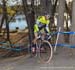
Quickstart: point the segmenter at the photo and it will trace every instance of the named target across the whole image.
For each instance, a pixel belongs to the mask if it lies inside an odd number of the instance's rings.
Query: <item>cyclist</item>
[[[40,32],[43,34],[43,37],[48,34],[50,34],[49,26],[50,20],[49,21],[50,16],[47,14],[44,16],[39,16],[36,21],[36,24],[34,26],[34,37],[35,37],[33,41],[34,44],[33,49],[33,53],[35,51],[35,47],[36,41]]]

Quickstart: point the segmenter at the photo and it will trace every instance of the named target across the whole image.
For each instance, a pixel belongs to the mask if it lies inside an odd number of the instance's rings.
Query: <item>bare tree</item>
[[[72,9],[72,20],[71,31],[75,32],[75,0],[73,0],[72,4],[73,2]],[[75,35],[73,34],[74,35],[70,35],[70,41],[71,45],[75,45]]]
[[[22,0],[23,8],[24,13],[26,17],[27,22],[29,31],[29,38],[30,44],[31,46],[34,35],[33,32],[33,28],[35,21],[35,16],[34,9],[33,5],[34,7],[33,3],[34,5],[34,0],[31,1],[31,10],[29,12],[27,5],[27,0]]]
[[[7,33],[7,41],[11,40],[9,38],[9,29],[8,18],[7,14],[6,1],[5,0],[1,1],[3,2],[3,19],[5,20]],[[2,19],[2,23],[3,25],[3,21]]]
[[[61,28],[62,33],[64,29],[64,17],[65,5],[65,0],[59,0],[59,4],[58,13],[58,19],[57,24],[58,22],[57,26],[57,30],[58,30],[60,26]],[[63,43],[64,42],[63,38],[64,39],[63,35],[60,35],[59,42],[59,43]]]

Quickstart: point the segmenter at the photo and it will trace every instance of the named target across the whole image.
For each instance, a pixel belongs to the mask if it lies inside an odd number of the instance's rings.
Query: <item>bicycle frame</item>
[[[41,50],[40,52],[42,42],[46,43],[50,46],[49,47],[51,50],[50,56],[47,62],[43,62],[45,63],[49,63],[51,61],[53,54],[52,46],[50,42],[47,40],[42,39],[42,37],[41,37],[36,40],[40,40],[40,41],[39,45],[37,41],[36,46],[36,56],[39,56],[40,58],[40,54]],[[39,53],[38,54],[38,52],[39,52]]]
[[[45,38],[42,37],[42,34],[40,34],[37,39],[38,40],[40,40],[39,45],[37,40],[36,42],[36,53],[35,53],[37,57],[39,54],[39,58],[40,56],[41,50],[40,52],[41,46],[43,43],[48,44],[48,48],[50,48],[50,54],[49,59],[44,63],[49,63],[51,61],[53,54],[53,49],[52,44],[49,42],[49,38],[50,40],[52,36],[51,33],[45,41]],[[56,51],[56,47],[57,47],[58,40],[60,33],[61,27],[59,27],[59,33],[58,31],[57,36],[54,48],[54,53]],[[54,34],[53,33],[53,35],[54,35]],[[38,52],[39,52],[39,53],[38,54]]]

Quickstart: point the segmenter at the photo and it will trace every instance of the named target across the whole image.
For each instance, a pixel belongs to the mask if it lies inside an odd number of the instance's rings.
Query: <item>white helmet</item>
[[[50,17],[50,15],[49,14],[44,15],[47,16],[45,17],[49,19]]]

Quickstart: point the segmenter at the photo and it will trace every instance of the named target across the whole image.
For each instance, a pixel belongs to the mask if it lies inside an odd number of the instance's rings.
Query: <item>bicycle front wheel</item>
[[[48,63],[51,61],[53,54],[53,50],[51,44],[47,41],[45,40],[41,43],[40,48],[40,58],[41,62]]]

